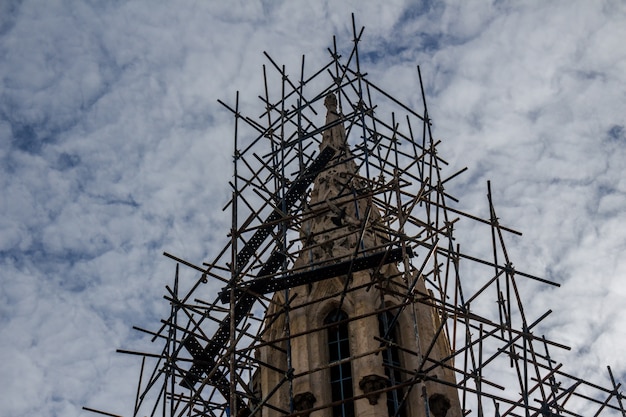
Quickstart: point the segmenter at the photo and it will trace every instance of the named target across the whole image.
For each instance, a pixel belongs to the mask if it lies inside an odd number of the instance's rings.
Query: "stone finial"
[[[349,158],[349,150],[347,146],[346,135],[345,129],[343,125],[339,120],[342,116],[338,112],[337,106],[338,104],[337,96],[331,92],[326,95],[324,102],[324,104],[327,109],[326,119],[325,121],[326,125],[332,126],[324,130],[322,140],[321,149],[328,145],[339,151],[343,151],[346,153],[346,157]],[[356,172],[356,166],[353,162],[349,163],[350,167],[346,166],[342,168],[349,169],[353,172]]]
[[[359,382],[359,386],[366,396],[368,400],[370,405],[375,405],[378,403],[378,399],[380,395],[380,392],[376,392],[388,387],[390,383],[388,379],[379,375],[372,374],[363,377]]]
[[[325,98],[324,103],[325,106],[329,112],[336,112],[337,110],[337,99],[334,93],[328,93]]]

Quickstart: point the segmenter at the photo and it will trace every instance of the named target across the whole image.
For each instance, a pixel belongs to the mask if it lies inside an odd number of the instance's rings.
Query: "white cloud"
[[[0,353],[12,359],[0,367],[0,386],[9,387],[11,402],[0,402],[0,414],[8,416],[31,414],[78,416],[83,405],[110,406],[122,414],[131,408],[132,396],[113,380],[136,375],[130,360],[113,358],[114,348],[138,342],[129,334],[132,324],[153,325],[163,312],[162,291],[173,274],[173,264],[160,256],[165,249],[199,264],[213,257],[224,243],[230,214],[219,211],[230,196],[233,117],[215,101],[219,98],[232,105],[237,89],[244,111],[260,108],[257,96],[263,94],[261,64],[274,71],[261,52],[266,51],[298,81],[302,53],[310,70],[325,61],[335,33],[341,51],[351,48],[351,12],[356,11],[357,26],[364,25],[363,60],[372,80],[404,101],[420,104],[415,65],[421,65],[436,137],[444,139],[441,154],[454,171],[468,165],[470,171],[449,187],[462,200],[461,207],[486,214],[486,180],[491,178],[498,213],[505,224],[524,231],[524,239],[512,239],[515,265],[527,265],[530,273],[553,276],[564,285],[559,291],[540,293],[531,303],[535,311],[555,309],[546,330],[575,344],[586,374],[596,377],[606,363],[624,376],[625,365],[618,350],[626,336],[613,319],[623,314],[625,228],[624,197],[626,54],[621,44],[626,35],[626,9],[619,1],[510,3],[426,2],[349,3],[251,2],[225,6],[218,2],[169,5],[142,2],[104,3],[0,2],[0,290]],[[482,244],[469,242],[468,249],[479,251]]]

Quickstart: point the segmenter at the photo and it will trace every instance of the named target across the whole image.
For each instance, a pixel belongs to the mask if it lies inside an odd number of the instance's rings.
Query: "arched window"
[[[323,322],[326,324],[338,323],[328,328],[328,343],[330,371],[330,384],[332,396],[332,402],[342,401],[342,403],[333,407],[333,417],[355,417],[354,402],[350,400],[353,396],[351,361],[340,362],[350,357],[349,336],[347,320],[349,318],[345,312],[339,309],[335,309],[328,314]]]
[[[379,315],[379,329],[381,337],[390,342],[389,347],[383,351],[383,364],[385,368],[385,373],[389,380],[392,387],[401,383],[401,374],[400,369],[401,365],[399,352],[397,346],[398,342],[397,333],[397,320],[394,324],[394,319],[395,315],[388,311]],[[403,401],[403,388],[398,388],[387,391],[387,403],[388,413],[390,417],[403,417],[406,415],[405,408]]]

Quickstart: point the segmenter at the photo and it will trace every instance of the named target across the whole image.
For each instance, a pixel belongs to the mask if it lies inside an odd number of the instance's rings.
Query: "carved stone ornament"
[[[296,394],[293,398],[294,409],[299,412],[304,411],[311,409],[316,401],[315,396],[310,392],[306,392],[302,393]],[[302,413],[303,416],[309,416],[310,412],[306,413]]]
[[[388,379],[379,375],[372,374],[374,375],[368,375],[362,378],[359,383],[359,387],[364,393],[369,402],[370,405],[375,405],[378,403],[378,399],[380,395],[378,391],[388,387],[390,383]]]
[[[431,395],[428,401],[429,403],[429,407],[430,411],[434,417],[446,417],[447,412],[450,408],[451,404],[448,398],[442,394],[436,393]]]

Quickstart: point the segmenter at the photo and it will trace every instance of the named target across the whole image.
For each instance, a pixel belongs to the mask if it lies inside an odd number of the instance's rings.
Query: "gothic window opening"
[[[350,358],[349,334],[347,322],[339,323],[348,319],[347,313],[339,309],[335,309],[328,314],[324,322],[325,324],[338,323],[328,328],[328,345],[330,370],[330,382],[332,402],[342,401],[333,407],[333,417],[355,417],[354,403],[351,399],[353,395],[352,373],[350,361],[340,362]]]
[[[398,343],[397,330],[397,322],[393,324],[394,316],[395,315],[388,311],[379,315],[379,329],[381,337],[390,342],[389,347],[383,351],[383,364],[385,369],[385,373],[392,387],[397,385],[402,382],[400,369],[401,365],[399,351],[397,347]],[[388,415],[391,417],[402,417],[406,416],[405,407],[403,400],[404,393],[402,388],[396,388],[387,392],[387,401]]]

